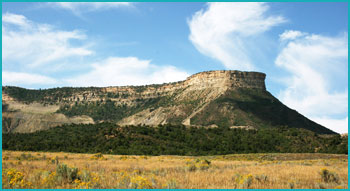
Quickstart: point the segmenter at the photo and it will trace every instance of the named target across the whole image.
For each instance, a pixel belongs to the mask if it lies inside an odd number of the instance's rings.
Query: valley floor
[[[83,189],[88,188],[153,188],[172,189],[176,188],[185,189],[233,189],[238,188],[261,189],[317,189],[321,188],[332,189],[346,189],[348,184],[348,155],[324,154],[240,154],[217,156],[190,157],[186,156],[139,156],[61,153],[33,152],[2,151],[2,188],[79,188]]]

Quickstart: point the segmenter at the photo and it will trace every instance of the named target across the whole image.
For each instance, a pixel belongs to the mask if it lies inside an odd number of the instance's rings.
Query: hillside
[[[256,72],[224,71],[211,71],[194,74],[183,81],[158,85],[112,87],[66,88],[57,88],[42,90],[32,90],[16,87],[2,87],[3,115],[3,133],[11,133],[16,132],[25,133],[38,131],[65,124],[95,124],[103,122],[111,122],[122,126],[129,125],[142,125],[157,126],[161,124],[183,125],[201,127],[223,127],[253,129],[259,129],[277,127],[301,128],[322,134],[335,134],[334,132],[306,118],[294,110],[290,109],[270,94],[265,87],[265,74]]]
[[[347,154],[347,137],[342,137],[339,135],[320,135],[305,129],[289,128],[266,128],[257,130],[253,130],[224,128],[197,128],[193,127],[187,128],[182,125],[161,125],[156,127],[142,126],[127,126],[121,127],[115,124],[109,123],[101,123],[97,124],[65,125],[58,127],[32,133],[19,133],[3,134],[3,150],[37,151],[63,152],[86,153],[123,154],[132,155],[217,155],[238,153],[332,153]]]

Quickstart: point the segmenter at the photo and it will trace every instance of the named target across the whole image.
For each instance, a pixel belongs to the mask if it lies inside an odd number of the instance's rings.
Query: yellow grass
[[[348,182],[348,166],[347,155],[311,154],[262,154],[240,155],[199,157],[176,156],[132,156],[110,155],[77,154],[65,153],[23,152],[3,151],[2,169],[3,188],[123,188],[170,188],[193,189],[232,189],[236,188],[265,189],[277,188],[312,189],[324,188],[331,189],[337,188],[346,189]],[[78,168],[78,176],[70,180],[60,177],[56,169],[59,164],[67,164],[69,168]],[[326,169],[330,173],[336,177],[336,181],[328,181],[322,178],[321,173],[322,169]],[[32,157],[23,157],[23,153],[27,155]],[[205,158],[210,164],[204,163]]]

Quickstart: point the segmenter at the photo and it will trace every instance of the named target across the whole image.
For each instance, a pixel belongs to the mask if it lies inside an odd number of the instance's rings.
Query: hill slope
[[[256,130],[235,129],[225,128],[197,128],[193,127],[187,128],[182,125],[161,125],[156,127],[140,126],[127,126],[121,127],[115,124],[107,123],[94,124],[66,125],[32,133],[21,134],[17,133],[3,134],[3,150],[10,150],[43,151],[86,153],[98,153],[140,155],[209,155],[240,153],[277,153],[281,152],[286,153],[311,153],[315,152],[328,153],[338,153],[347,154],[347,137],[342,137],[339,135],[320,135],[307,130],[294,128],[268,128]]]
[[[184,81],[159,85],[111,87],[99,88],[95,87],[87,88],[58,88],[43,90],[30,90],[17,87],[3,87],[3,132],[17,132],[26,133],[66,124],[111,122],[120,125],[144,125],[156,126],[160,124],[167,124],[192,126],[244,128],[249,129],[256,129],[276,127],[302,128],[323,134],[334,134],[334,132],[306,118],[297,112],[287,107],[270,94],[265,88],[265,74],[256,72],[224,71],[210,71],[196,74],[191,76]]]

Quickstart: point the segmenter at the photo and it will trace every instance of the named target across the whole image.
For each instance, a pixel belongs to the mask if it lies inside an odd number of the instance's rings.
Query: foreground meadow
[[[348,182],[348,164],[347,155],[325,154],[241,154],[218,156],[192,157],[188,156],[133,156],[90,154],[31,152],[2,151],[2,188],[64,188],[68,189],[105,188],[133,188],[192,189],[231,189],[238,188],[261,189],[279,188],[292,189],[317,189],[321,188],[334,189],[346,189]]]

